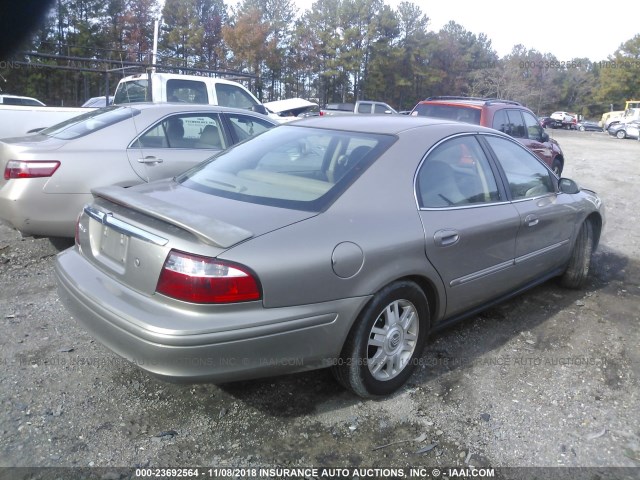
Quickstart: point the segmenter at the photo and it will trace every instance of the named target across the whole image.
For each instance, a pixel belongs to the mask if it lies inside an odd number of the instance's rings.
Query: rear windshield
[[[82,114],[55,125],[38,132],[41,134],[56,138],[65,140],[77,138],[130,118],[140,113],[140,111],[134,108],[117,106],[109,106]]]
[[[434,104],[418,104],[413,111],[412,115],[424,116],[450,120],[479,125],[480,121],[481,112],[479,109],[458,105]]]
[[[214,195],[255,203],[309,211],[320,211],[336,198],[384,151],[394,142],[395,136],[340,131],[282,125],[267,131],[256,137],[218,155],[175,179],[184,186]]]
[[[148,87],[148,79],[138,79],[119,83],[115,93],[113,103],[118,104],[142,102],[147,102],[151,101],[151,96]]]

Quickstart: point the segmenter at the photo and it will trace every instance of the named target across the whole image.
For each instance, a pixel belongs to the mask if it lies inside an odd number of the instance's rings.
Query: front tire
[[[562,286],[574,289],[578,289],[583,287],[588,277],[593,249],[594,240],[593,235],[593,226],[590,220],[586,220],[581,227],[574,245],[570,260],[566,270],[560,279]]]
[[[623,139],[626,138],[626,132],[623,130],[618,130],[616,133],[616,137],[619,139]]]
[[[387,286],[377,293],[361,313],[352,328],[343,347],[341,355],[332,370],[335,377],[345,388],[362,397],[369,398],[390,394],[400,388],[411,375],[422,352],[429,328],[430,318],[427,298],[422,290],[412,281],[398,281]]]

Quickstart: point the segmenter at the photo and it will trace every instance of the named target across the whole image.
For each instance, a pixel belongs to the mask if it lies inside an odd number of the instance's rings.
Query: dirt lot
[[[552,282],[441,333],[428,344],[419,368],[407,387],[389,399],[363,402],[340,389],[326,371],[221,386],[166,384],[151,378],[98,344],[77,325],[58,300],[53,272],[54,257],[58,250],[46,239],[22,238],[5,226],[0,226],[0,443],[0,467],[174,467],[178,466],[307,467],[595,467],[590,470],[571,470],[579,478],[640,478],[640,328],[640,219],[637,206],[640,181],[640,142],[614,139],[605,134],[549,130],[563,146],[567,159],[564,175],[599,192],[607,205],[607,222],[588,286],[584,291],[567,291]],[[502,472],[504,478],[533,478],[537,469]],[[15,470],[0,469],[0,477],[14,478]],[[119,478],[118,474],[108,473],[101,478]]]

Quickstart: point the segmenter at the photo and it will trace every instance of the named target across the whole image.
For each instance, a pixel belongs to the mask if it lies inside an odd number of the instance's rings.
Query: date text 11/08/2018
[[[615,60],[609,61],[598,61],[594,62],[586,60],[556,61],[551,60],[533,60],[529,61],[523,61],[519,62],[520,68],[525,69],[535,68],[548,69],[640,69],[640,60],[623,60],[619,61]]]
[[[138,478],[196,478],[200,477],[205,478],[297,478],[342,478],[347,477],[370,478],[437,478],[441,476],[454,477],[484,477],[491,478],[495,476],[495,470],[491,468],[452,468],[444,469],[422,467],[400,468],[317,468],[313,467],[287,468],[280,467],[254,468],[215,467],[211,468],[137,468],[134,475]]]

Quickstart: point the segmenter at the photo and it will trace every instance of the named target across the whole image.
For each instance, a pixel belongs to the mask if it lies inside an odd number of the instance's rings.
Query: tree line
[[[499,58],[486,34],[474,34],[452,21],[438,31],[431,30],[428,12],[408,0],[393,9],[380,0],[316,0],[308,10],[299,12],[292,0],[243,0],[234,8],[219,0],[166,0],[162,8],[158,0],[55,0],[42,25],[10,60],[0,62],[0,88],[5,92],[37,97],[51,105],[79,105],[90,96],[105,95],[105,76],[109,77],[111,94],[119,77],[133,72],[131,62],[148,63],[153,45],[155,21],[161,16],[156,64],[189,74],[191,69],[248,74],[250,87],[262,101],[301,97],[323,103],[371,99],[384,101],[399,109],[410,109],[422,98],[440,95],[467,95],[508,99],[522,102],[540,114],[560,109],[595,117],[612,107],[621,108],[626,100],[640,96],[640,34],[625,42],[603,62],[593,62],[584,57],[561,63],[552,55],[517,44],[507,56]]]

